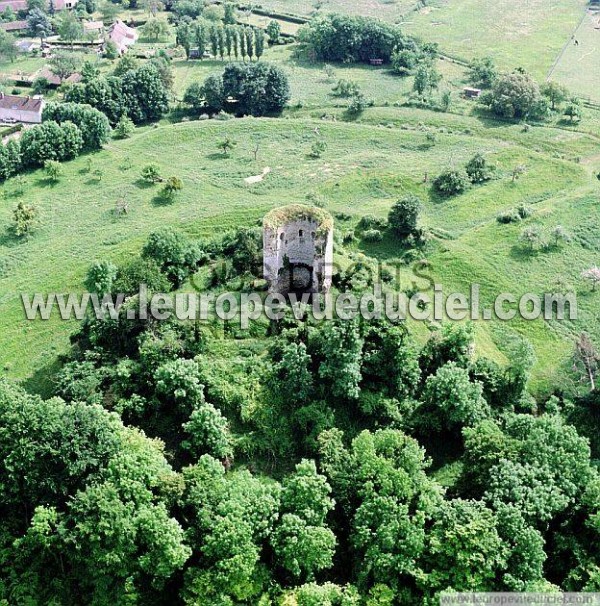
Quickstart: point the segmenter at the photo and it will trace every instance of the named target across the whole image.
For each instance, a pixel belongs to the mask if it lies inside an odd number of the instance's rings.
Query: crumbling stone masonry
[[[265,216],[263,222],[263,273],[270,291],[282,294],[325,293],[331,288],[333,255],[333,219],[329,213],[319,208],[296,204],[274,209]]]

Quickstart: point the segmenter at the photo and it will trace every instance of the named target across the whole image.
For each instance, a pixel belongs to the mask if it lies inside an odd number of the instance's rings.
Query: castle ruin
[[[299,295],[306,293],[326,293],[331,286],[333,255],[333,220],[330,214],[323,209],[297,204],[274,209],[265,216],[263,222],[263,273],[270,292],[275,292],[285,295],[292,293]]]

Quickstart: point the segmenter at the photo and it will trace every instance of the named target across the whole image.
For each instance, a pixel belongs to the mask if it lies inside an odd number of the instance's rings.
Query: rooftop
[[[8,95],[0,92],[0,109],[9,109],[22,111],[39,112],[43,109],[43,97],[39,96],[28,96]]]

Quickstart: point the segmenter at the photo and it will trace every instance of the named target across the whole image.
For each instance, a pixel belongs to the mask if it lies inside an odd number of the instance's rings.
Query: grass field
[[[590,13],[585,16],[575,34],[578,45],[573,42],[568,44],[551,74],[551,79],[561,82],[576,94],[589,98],[600,103],[600,42],[600,12]]]
[[[340,12],[373,16],[399,24],[408,32],[430,42],[437,42],[442,52],[467,61],[475,57],[492,55],[502,70],[511,70],[517,67],[524,67],[540,80],[545,78],[580,23],[587,3],[583,0],[530,0],[524,4],[515,0],[492,3],[475,0],[433,0],[423,4],[416,2],[366,2],[331,0],[319,4],[318,13]],[[577,33],[581,45],[564,54],[557,70],[560,79],[571,85],[574,92],[597,98],[596,86],[598,65],[599,30],[595,30],[591,21],[584,21]],[[260,5],[268,9],[306,16],[315,14],[315,4],[308,2],[293,2],[289,0],[266,0]]]
[[[597,147],[596,138],[544,127],[523,134],[518,126],[487,125],[471,118],[396,108],[379,108],[365,112],[364,123],[324,122],[299,113],[295,119],[253,119],[195,122],[140,129],[131,140],[114,142],[92,158],[92,174],[84,157],[68,164],[61,182],[51,186],[40,171],[25,176],[27,199],[41,209],[40,225],[29,241],[17,241],[8,230],[12,212],[20,197],[11,180],[1,187],[0,222],[6,228],[0,240],[0,310],[2,317],[2,368],[12,377],[42,379],[56,355],[67,348],[69,334],[77,328],[77,322],[48,321],[24,322],[19,293],[80,291],[87,267],[97,258],[119,262],[138,252],[149,232],[163,225],[173,225],[194,236],[207,236],[240,225],[254,225],[269,208],[291,202],[302,202],[313,194],[325,199],[328,210],[349,212],[354,218],[345,229],[366,212],[385,216],[395,198],[413,190],[425,199],[423,221],[437,236],[428,254],[437,278],[449,289],[461,289],[476,278],[481,282],[483,302],[499,291],[540,292],[551,287],[558,274],[569,279],[584,292],[577,275],[597,258],[600,213],[597,207],[598,188],[587,170],[567,157],[592,155]],[[523,322],[503,326],[478,324],[479,351],[498,359],[508,334],[524,333],[536,346],[541,373],[537,378],[542,387],[570,353],[570,328]],[[463,163],[478,150],[497,163],[503,178],[449,201],[438,200],[423,183],[424,171],[432,175],[447,165]],[[550,229],[562,223],[576,238],[560,250],[526,256],[518,244],[519,227],[497,225],[495,215],[524,201],[535,207],[530,221]],[[151,161],[159,163],[165,175],[176,174],[184,179],[184,190],[177,201],[167,206],[156,200],[156,190],[139,184],[140,167]],[[581,296],[582,326],[600,337],[595,317],[598,304],[596,296]],[[379,245],[362,247],[370,254],[386,259],[399,254],[395,242],[385,241]],[[307,156],[317,128],[329,146],[321,159],[313,160]],[[232,157],[226,158],[217,152],[216,143],[227,134],[239,142]],[[272,171],[262,183],[248,188],[243,178],[260,173],[268,165]],[[514,185],[508,175],[514,163],[525,163],[528,172]],[[124,197],[129,201],[130,215],[118,219],[113,212],[117,200]],[[418,124],[427,123],[439,134],[435,146],[428,142]],[[93,176],[93,169],[101,166],[105,172],[101,182]],[[254,162],[250,148],[259,143],[258,162]]]
[[[309,17],[318,12],[324,13],[333,12],[356,14],[367,16],[375,16],[394,23],[399,20],[405,15],[413,11],[420,4],[412,0],[370,0],[366,1],[354,0],[265,0],[260,2],[261,6],[273,11]]]
[[[451,114],[402,107],[412,88],[412,79],[395,76],[388,69],[359,65],[334,65],[332,75],[321,66],[296,59],[294,44],[268,48],[263,59],[280,65],[290,77],[291,105],[282,118],[170,123],[168,118],[155,128],[140,127],[129,141],[112,141],[102,152],[67,163],[62,181],[52,186],[40,171],[25,175],[23,187],[12,180],[0,186],[0,312],[2,316],[0,366],[9,376],[42,384],[58,354],[65,351],[78,322],[24,322],[19,293],[80,291],[87,267],[96,259],[109,259],[117,263],[138,252],[151,230],[170,223],[193,236],[205,236],[241,225],[254,225],[270,207],[320,198],[330,211],[350,213],[353,219],[336,227],[343,231],[351,229],[364,213],[386,216],[395,198],[412,191],[424,199],[422,222],[435,235],[426,255],[445,291],[467,291],[472,280],[481,284],[483,305],[489,305],[498,292],[541,293],[553,289],[558,280],[577,288],[581,318],[576,324],[532,322],[478,323],[477,342],[479,352],[501,361],[511,337],[522,333],[535,345],[538,358],[534,383],[541,390],[555,380],[570,354],[573,335],[585,328],[600,340],[600,327],[597,322],[598,298],[578,279],[582,270],[596,264],[600,241],[599,182],[594,178],[600,167],[600,113],[588,109],[580,126],[559,121],[529,128],[496,121],[479,112],[475,103],[461,99],[458,92],[465,83],[465,68],[448,60],[437,61],[444,78],[439,93],[453,91]],[[584,11],[577,0],[552,0],[550,5],[530,1],[527,10],[494,5],[480,11],[476,0],[449,0],[407,17],[405,27],[429,40],[439,41],[443,50],[466,58],[484,54],[490,46],[502,67],[526,66],[542,79],[563,48],[553,76],[576,92],[593,96],[596,53],[591,44],[599,33],[587,17],[577,32],[580,46],[564,45]],[[428,180],[445,167],[462,165],[476,152],[482,152],[498,166],[499,179],[448,201],[432,196]],[[181,176],[185,185],[181,196],[171,205],[160,204],[154,189],[139,183],[140,169],[149,162],[158,162],[165,174]],[[182,58],[172,61],[176,104],[190,84],[224,68],[223,61],[188,61]],[[520,231],[527,225],[538,225],[547,236],[560,224],[573,236],[564,246],[527,253],[519,243]],[[31,239],[19,242],[10,232],[11,215],[21,196],[41,209],[39,226]],[[333,95],[332,88],[339,79],[354,80],[373,103],[354,123],[345,121],[346,100]],[[388,238],[377,244],[359,243],[356,248],[385,261],[399,256],[397,243]],[[534,210],[531,217],[517,225],[499,225],[496,215],[525,203]],[[38,70],[44,59],[21,57],[13,63],[0,63],[0,73]],[[414,7],[403,2],[382,4],[378,16],[391,19]],[[230,159],[217,152],[217,141],[229,135],[239,143]],[[325,138],[328,148],[321,159],[309,159],[308,152],[315,137]],[[260,174],[266,166],[272,170],[261,184],[245,186],[244,177]],[[113,211],[118,199],[129,201],[130,215],[118,218]],[[343,3],[345,11],[371,13],[379,7]],[[526,165],[526,173],[514,184],[509,175],[516,164]],[[280,2],[277,8],[291,12],[311,11],[311,4],[295,4],[296,11]],[[135,50],[143,55],[155,45],[142,42]],[[116,63],[103,60],[101,70],[109,73]],[[428,329],[421,324],[413,328],[424,338]],[[250,150],[258,143],[260,149],[256,163]],[[104,176],[100,182],[92,172],[101,167]],[[426,136],[426,131],[436,133],[435,145]],[[328,2],[321,10],[337,9]]]
[[[502,69],[512,69],[521,66],[527,69],[537,78],[545,77],[553,62],[581,19],[584,4],[577,0],[530,0],[524,4],[515,0],[483,4],[478,0],[436,0],[412,16],[404,25],[406,31],[420,36],[425,40],[438,42],[442,50],[465,59],[491,54]]]
[[[264,55],[264,60],[281,66],[288,75],[291,91],[290,105],[302,104],[322,108],[347,105],[348,100],[334,96],[331,90],[339,79],[351,80],[357,83],[366,96],[377,105],[397,103],[412,91],[413,78],[401,78],[394,74],[386,67],[377,68],[356,64],[340,64],[333,66],[333,75],[328,76],[321,65],[294,59],[294,44],[269,48]],[[182,58],[172,62],[175,79],[174,89],[177,97],[181,99],[187,87],[194,81],[203,81],[209,74],[221,72],[226,64],[219,60],[188,61]],[[447,89],[457,90],[464,76],[464,68],[448,61],[438,61],[439,69],[445,78],[440,87],[440,94]],[[458,94],[454,98],[458,103]]]

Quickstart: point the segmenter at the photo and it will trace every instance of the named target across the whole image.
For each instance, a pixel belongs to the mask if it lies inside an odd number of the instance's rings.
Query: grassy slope
[[[417,34],[429,41],[437,41],[445,51],[469,59],[475,56],[492,54],[500,66],[507,70],[521,65],[532,72],[535,77],[543,78],[580,20],[584,4],[578,0],[532,0],[524,4],[515,0],[482,4],[480,0],[436,0],[433,4],[410,16],[410,22],[405,25],[407,32]]]
[[[351,212],[356,218],[366,213],[385,215],[396,198],[408,191],[416,191],[427,201],[422,221],[446,237],[435,244],[430,258],[436,275],[448,289],[463,288],[476,276],[491,291],[537,292],[548,287],[557,273],[575,276],[594,261],[594,250],[585,248],[579,237],[562,251],[524,258],[515,244],[520,227],[498,226],[494,219],[499,210],[513,207],[524,199],[535,203],[536,212],[529,222],[539,221],[550,228],[561,222],[575,235],[582,234],[594,244],[600,218],[591,192],[595,186],[585,168],[569,160],[547,158],[553,150],[569,150],[575,155],[588,155],[596,143],[591,137],[545,128],[523,133],[515,126],[488,127],[468,118],[391,108],[366,111],[364,124],[330,123],[303,117],[287,120],[243,120],[196,122],[138,130],[131,140],[113,143],[92,158],[93,169],[101,165],[105,173],[101,183],[86,172],[87,160],[83,157],[67,165],[62,181],[50,187],[39,171],[26,176],[27,197],[41,209],[41,226],[28,242],[16,242],[7,231],[0,240],[0,312],[2,319],[1,365],[14,377],[24,378],[50,364],[55,354],[64,350],[77,323],[24,321],[18,293],[79,291],[86,269],[95,258],[121,261],[138,251],[150,231],[169,223],[195,236],[210,235],[236,225],[254,224],[270,207],[304,200],[311,192],[326,197],[329,210]],[[514,187],[507,177],[446,203],[432,198],[422,182],[424,171],[434,174],[447,163],[461,164],[475,151],[485,151],[506,173],[517,161],[528,165],[528,172]],[[556,331],[535,323],[516,323],[507,329],[479,324],[479,351],[495,357],[502,356],[494,341],[501,342],[508,332],[521,331],[535,342],[544,376],[554,373],[571,346]],[[179,200],[170,206],[156,203],[156,191],[137,182],[141,166],[150,161],[158,162],[166,175],[175,173],[184,179],[185,187]],[[14,183],[8,182],[1,188],[0,224],[8,225],[17,200]],[[306,158],[317,126],[329,147],[319,161]],[[216,152],[216,142],[227,134],[240,141],[232,158],[226,159]],[[598,301],[590,296],[583,300],[585,328],[597,333],[593,317]],[[429,119],[438,132],[438,143],[430,146],[416,124]],[[249,189],[242,178],[260,172],[267,165],[273,169],[264,182]],[[123,196],[129,200],[130,216],[117,219],[112,213],[116,200]],[[367,251],[385,258],[398,253],[391,241]],[[377,123],[394,117],[400,125],[384,129]],[[260,143],[258,163],[254,163],[251,152],[254,140]],[[526,149],[521,145],[537,146],[544,154]],[[469,135],[459,124],[470,124]]]
[[[600,102],[600,88],[598,84],[600,80],[600,29],[595,29],[600,27],[600,12],[585,16],[575,35],[579,45],[569,43],[552,73],[551,78],[561,82],[577,94],[591,98],[595,101]]]

